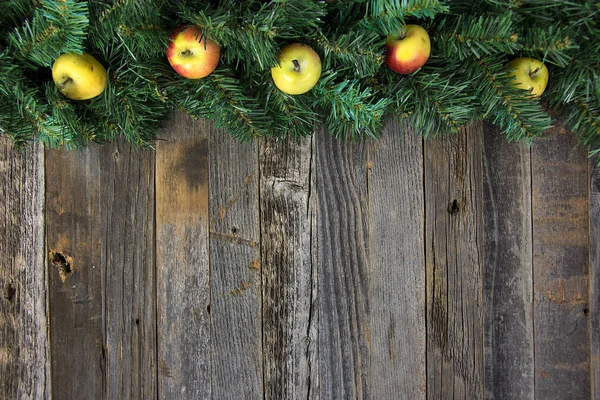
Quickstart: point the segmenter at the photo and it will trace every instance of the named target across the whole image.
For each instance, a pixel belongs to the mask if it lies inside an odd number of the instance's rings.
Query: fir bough
[[[508,140],[532,140],[554,123],[547,110],[562,118],[593,154],[600,150],[600,4],[595,1],[522,0],[441,1],[437,0],[271,0],[93,0],[11,0],[0,3],[0,131],[12,137],[18,146],[37,140],[51,147],[73,147],[125,137],[133,144],[147,146],[154,142],[161,122],[168,119],[173,108],[185,110],[195,117],[210,119],[242,141],[265,136],[282,138],[309,136],[319,124],[327,127],[330,133],[346,141],[379,137],[388,118],[408,119],[423,136],[450,134],[480,118],[489,118],[499,126]],[[173,72],[164,54],[171,34],[178,26],[196,25],[222,48],[219,66],[210,76],[199,80],[188,80]],[[64,52],[90,53],[107,68],[109,83],[103,95],[87,101],[73,101],[62,96],[52,82],[50,66]],[[275,87],[270,74],[280,48],[293,41],[308,44],[320,54],[323,68],[321,79],[309,93],[289,96]],[[385,41],[388,34],[396,34],[406,23],[424,26],[431,38],[432,50],[428,64],[411,75],[398,75],[385,66]],[[533,57],[545,62],[551,74],[547,90],[539,100],[513,85],[505,65],[516,57]]]

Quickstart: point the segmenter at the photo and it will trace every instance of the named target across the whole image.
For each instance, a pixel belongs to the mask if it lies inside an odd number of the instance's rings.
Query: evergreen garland
[[[600,4],[596,1],[531,0],[326,0],[213,0],[209,1],[125,0],[11,0],[0,3],[0,131],[12,137],[17,146],[35,140],[50,146],[80,147],[91,141],[101,143],[123,136],[136,145],[152,145],[161,122],[167,119],[173,108],[183,109],[194,117],[210,119],[242,141],[264,136],[299,137],[310,135],[317,124],[324,124],[332,135],[349,140],[378,137],[387,118],[410,119],[415,129],[426,137],[455,132],[461,127],[481,118],[492,118],[509,140],[532,140],[554,123],[547,110],[555,110],[592,153],[600,152]],[[181,25],[198,25],[205,36],[221,46],[220,66],[206,78],[189,81],[172,70],[164,54],[172,31]],[[60,54],[85,52],[92,54],[108,70],[109,84],[101,96],[85,101],[72,101],[61,95],[52,80],[50,67]],[[310,45],[320,55],[324,71],[317,85],[307,94],[290,96],[275,88],[270,73],[281,47],[294,41]],[[407,76],[393,72],[385,65],[385,38],[410,22],[426,28],[432,40],[431,56],[423,68]],[[540,99],[533,99],[528,92],[515,88],[505,67],[510,60],[526,55],[543,61],[551,71],[548,87]]]

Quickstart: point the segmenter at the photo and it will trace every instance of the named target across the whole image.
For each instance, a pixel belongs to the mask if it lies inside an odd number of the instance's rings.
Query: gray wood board
[[[319,393],[314,395],[324,399],[369,398],[371,393],[369,374],[369,291],[368,238],[367,147],[366,143],[350,144],[335,138],[325,131],[318,131],[316,135],[317,207],[317,221],[318,293],[317,300],[318,322],[318,381]]]
[[[46,150],[46,239],[48,254],[48,274],[51,352],[52,368],[52,397],[63,399],[78,399],[105,396],[106,350],[104,343],[102,274],[102,239],[101,208],[101,182],[99,152],[97,146],[78,151]]]
[[[209,222],[208,211],[209,147],[208,132],[202,122],[193,120],[183,112],[176,112],[164,134],[169,140],[157,142],[156,151],[156,241],[157,295],[158,387],[159,399],[192,399],[207,398],[211,397],[210,370],[210,322],[208,308],[210,301],[209,264]]]
[[[482,125],[478,123],[451,137],[427,140],[425,144],[426,267],[427,275],[427,357],[428,399],[470,399],[483,397],[483,361],[483,231]]]
[[[212,395],[214,399],[257,399],[263,397],[261,275],[258,183],[259,179],[258,158],[258,143],[241,143],[222,130],[217,130],[206,124],[202,126],[209,131],[210,165],[210,212],[210,284],[211,298],[210,307],[212,363],[211,372]]]
[[[535,140],[532,149],[532,204],[533,236],[534,299],[535,363],[535,385],[536,399],[584,399],[590,397],[590,351],[588,303],[589,265],[589,244],[588,165],[585,148],[577,144],[576,137],[560,128],[554,128]]]
[[[598,163],[600,160],[597,156],[590,160],[590,186],[589,188],[590,214],[590,305],[588,311],[590,316],[591,330],[591,363],[592,399],[600,400],[600,318],[598,317],[600,314],[600,167]]]
[[[138,399],[155,398],[157,393],[156,370],[156,286],[154,248],[154,154],[151,150],[133,149],[123,139],[103,146],[100,152],[101,182],[100,208],[101,218],[101,257],[103,300],[103,322],[106,368],[106,394],[108,399]]]
[[[0,399],[50,399],[50,364],[47,301],[47,279],[45,261],[44,214],[44,150],[39,144],[32,144],[22,151],[15,150],[9,138],[4,135],[0,137],[0,251],[3,260],[0,266],[0,377]]]
[[[313,231],[315,217],[313,141],[308,138],[303,140],[288,139],[281,141],[265,139],[260,142],[260,207],[261,229],[261,260],[263,285],[262,300],[263,317],[262,321],[263,335],[264,379],[265,399],[307,399],[315,396],[317,387],[314,379],[316,364],[316,336],[317,320],[313,303],[316,292],[316,266]]]
[[[368,299],[369,303],[370,371],[370,396],[375,399],[426,399],[425,271],[424,232],[423,140],[403,125],[391,122],[386,128],[381,139],[370,146],[368,166],[368,191],[369,197],[368,228],[370,264],[368,277],[369,289]]]
[[[487,122],[484,126],[484,151],[483,168],[484,190],[484,224],[485,242],[484,246],[485,264],[484,271],[485,319],[485,399],[525,400],[534,398],[534,355],[533,300],[532,234],[531,215],[531,167],[530,146],[520,142],[509,143],[498,129]]]

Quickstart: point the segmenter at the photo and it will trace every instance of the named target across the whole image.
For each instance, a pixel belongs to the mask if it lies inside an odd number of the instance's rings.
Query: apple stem
[[[63,89],[69,84],[73,82],[73,79],[69,77],[69,78],[64,81],[58,85],[58,88],[62,90]]]
[[[539,70],[540,72],[540,69],[542,68],[538,67],[536,69],[529,74],[532,79],[533,77],[533,75],[537,73]]]
[[[291,61],[294,65],[294,70],[298,72],[299,70],[300,72],[300,66],[299,62],[295,59]]]

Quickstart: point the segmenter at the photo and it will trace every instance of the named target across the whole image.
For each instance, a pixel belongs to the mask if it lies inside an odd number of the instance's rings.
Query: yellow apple
[[[207,76],[214,71],[219,61],[220,53],[220,48],[215,42],[203,36],[201,29],[195,26],[191,26],[186,28],[178,28],[173,32],[166,54],[169,62],[175,71],[186,78],[193,79],[199,79]]]
[[[549,73],[547,68],[541,61],[528,57],[523,58],[518,58],[513,60],[508,64],[507,68],[511,70],[510,75],[513,79],[515,86],[525,90],[531,91],[531,94],[536,98],[542,95],[547,85],[549,77]]]
[[[397,35],[388,35],[386,42],[386,63],[391,70],[401,74],[408,74],[414,72],[420,68],[425,64],[429,57],[431,49],[430,39],[426,30],[417,25],[406,25],[402,31]]]
[[[278,57],[279,65],[271,69],[271,73],[274,83],[282,92],[293,95],[302,94],[308,92],[315,86],[319,79],[321,74],[321,63],[319,55],[309,46],[298,43],[293,43],[283,47]]]
[[[69,53],[65,53],[57,58],[52,67],[52,74],[53,80],[59,91],[65,96],[74,100],[85,100],[90,99],[99,95],[105,90],[107,83],[107,73],[104,67],[92,56],[86,53],[81,54]]]

